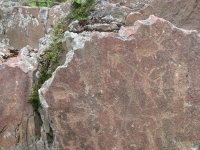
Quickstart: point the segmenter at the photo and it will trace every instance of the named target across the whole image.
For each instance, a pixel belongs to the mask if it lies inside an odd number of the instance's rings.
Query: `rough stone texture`
[[[149,5],[145,5],[145,7],[144,5],[140,11],[134,11],[132,12],[127,16],[125,24],[128,25],[133,25],[135,21],[139,20],[143,20],[148,18],[149,16],[149,15],[153,14],[153,10],[151,6]]]
[[[128,1],[120,0],[109,0],[110,3],[119,4],[119,6],[124,6],[130,8],[132,12],[127,17],[126,25],[132,24],[137,20],[139,20],[146,19],[149,15],[154,14],[154,15],[165,19],[169,21],[178,27],[186,29],[192,29],[200,31],[200,0],[149,0],[126,0]],[[146,11],[145,8],[149,8]],[[146,14],[144,16],[143,12],[144,13]]]
[[[119,23],[124,24],[127,16],[132,10],[130,8],[126,7],[121,7],[116,4],[113,4],[106,2],[103,1],[102,3],[95,5],[95,11],[89,17],[89,21],[91,21],[91,23],[110,23],[115,22]]]
[[[70,25],[62,40],[66,56],[66,61],[63,66],[58,67],[54,73],[52,78],[47,81],[39,91],[42,108],[40,112],[43,124],[34,124],[41,121],[35,117],[31,108],[27,101],[33,83],[34,73],[37,67],[36,57],[39,50],[33,49],[40,47],[40,51],[44,50],[53,39],[49,34],[60,16],[68,14],[71,1],[50,8],[32,8],[21,6],[17,3],[13,2],[4,3],[0,2],[0,108],[0,150],[20,150],[24,149],[39,150],[49,149],[54,150],[94,149],[111,150],[146,150],[195,150],[200,149],[200,113],[199,100],[200,80],[199,76],[200,54],[200,34],[196,31],[183,29],[195,29],[200,30],[200,0],[194,0],[114,0],[104,1],[96,0],[95,10],[91,14],[88,21],[74,21]],[[150,14],[154,14],[165,19],[151,16],[148,20],[136,21],[148,18]],[[65,61],[64,54],[59,61]],[[176,27],[165,20],[171,22],[182,29]],[[22,49],[27,44],[31,45]]]
[[[102,149],[106,150],[117,149],[130,149],[134,150],[142,149],[177,150],[200,149],[200,119],[199,99],[200,81],[199,75],[200,55],[200,36],[196,31],[179,29],[168,22],[154,16],[150,16],[149,20],[137,21],[134,26],[127,28],[122,27],[118,35],[113,33],[101,35],[97,32],[93,33],[91,38],[88,42],[86,41],[84,48],[76,50],[73,55],[67,55],[68,62],[63,66],[58,68],[51,79],[45,83],[40,91],[41,101],[54,133],[54,139],[60,149],[66,150],[75,149]],[[71,62],[68,56],[70,56]]]
[[[66,3],[61,5],[57,5],[51,8],[46,8],[19,6],[17,5],[18,3],[12,5],[11,1],[6,3],[4,3],[0,4],[0,45],[1,47],[7,45],[13,46],[15,48],[20,49],[24,46],[29,45],[34,48],[39,48],[39,39],[44,37],[46,33],[49,33],[50,29],[52,29],[55,25],[59,17],[65,14],[69,13],[69,2]]]
[[[125,7],[131,9],[131,13],[128,13],[126,21],[126,25],[132,25],[136,20],[140,20],[147,19],[149,15],[154,14],[154,15],[165,19],[169,21],[178,27],[186,29],[192,29],[200,31],[200,0],[126,0],[128,1],[120,0],[109,0],[109,2],[114,4],[119,8],[117,9]]]
[[[149,2],[149,0],[109,0],[110,3],[118,4],[118,5],[127,7],[137,10],[144,6],[145,4]]]
[[[47,26],[46,25],[47,33],[49,29],[53,28],[56,24],[56,23],[60,17],[68,14],[69,12],[70,5],[71,1],[70,0],[65,3],[61,5],[57,5],[51,8],[48,13]]]
[[[109,23],[111,24],[104,23],[88,24],[87,25],[87,21],[73,21],[74,22],[70,23],[68,27],[70,32],[79,33],[85,31],[93,31],[108,32],[114,32],[119,30],[121,28],[115,23]],[[86,23],[84,24],[86,25],[81,25],[83,24]],[[81,22],[85,22],[83,23]]]
[[[187,29],[194,29],[200,31],[200,0],[159,0],[153,0],[151,4],[152,7],[155,15],[159,17],[163,18],[169,21],[175,25],[182,28]]]
[[[30,8],[23,6],[16,6],[18,7],[14,7],[8,19],[4,19],[4,17],[3,15],[7,15],[4,13],[2,16],[4,22],[3,27],[4,32],[3,32],[1,37],[5,39],[5,38],[9,40],[8,44],[16,48],[21,48],[27,45],[30,45],[31,47],[38,48],[38,39],[43,37],[44,36],[44,32],[43,25],[41,21],[38,17],[39,13],[39,8]]]
[[[33,82],[33,74],[37,67],[37,62],[36,55],[31,54],[28,50],[28,48],[23,48],[19,53],[17,57],[10,58],[5,62],[0,64],[0,149],[7,148],[9,149],[13,147],[18,146],[18,148],[13,149],[21,150],[28,145],[30,145],[38,138],[35,132],[35,125],[33,110],[30,104],[27,102],[29,94],[30,94]]]

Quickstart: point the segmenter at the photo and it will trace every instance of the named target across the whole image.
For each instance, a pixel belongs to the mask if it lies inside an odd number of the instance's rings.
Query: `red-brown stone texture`
[[[16,48],[21,48],[27,45],[30,45],[31,47],[38,48],[39,44],[38,43],[39,38],[45,37],[44,36],[45,32],[43,28],[44,25],[39,18],[39,8],[34,7],[34,8],[27,7],[23,6],[13,7],[12,13],[9,19],[6,19],[4,24],[5,24],[4,31],[6,35],[9,40],[9,45],[10,45]]]
[[[0,146],[7,148],[10,148],[17,145],[18,144],[22,144],[26,142],[27,140],[27,118],[34,114],[33,113],[31,106],[27,103],[27,101],[31,88],[30,90],[31,85],[31,81],[28,76],[28,74],[26,74],[18,67],[13,68],[6,65],[2,65],[0,69],[1,73],[0,74],[0,83],[1,87],[0,94],[0,104],[1,102],[0,109]]]
[[[91,40],[85,43],[84,49],[76,50],[72,61],[68,63],[67,67],[64,66],[57,69],[52,79],[46,82],[41,89],[43,95],[48,105],[48,115],[54,134],[55,140],[58,144],[60,150],[87,150],[91,149],[98,150],[178,150],[200,149],[200,92],[200,39],[199,35],[196,31],[179,29],[168,22],[154,16],[150,16],[148,20],[136,21],[135,26],[127,28],[122,27],[119,34],[110,33],[105,36],[99,36],[98,32],[93,33]]]
[[[36,139],[34,117],[33,110],[32,106],[28,102],[28,98],[31,91],[32,86],[34,77],[33,78],[33,73],[37,67],[37,63],[36,58],[30,56],[30,54],[26,48],[19,51],[19,56],[7,59],[6,62],[0,63],[0,148],[7,148],[9,149],[15,146],[30,146]],[[22,147],[17,149],[13,148],[17,150],[23,149]]]
[[[31,46],[33,48],[39,48],[39,39],[44,37],[49,31],[51,29],[55,26],[60,17],[69,13],[69,2],[64,3],[66,4],[57,5],[51,8],[42,7],[38,7],[16,6],[9,6],[11,7],[5,6],[6,2],[1,5],[1,2],[0,5],[0,46],[3,45],[9,45],[17,49],[21,49],[27,45]]]
[[[153,14],[157,16],[165,19],[169,21],[175,25],[182,28],[187,29],[194,29],[200,31],[200,0],[152,0],[150,5],[152,6],[154,14],[153,12]]]

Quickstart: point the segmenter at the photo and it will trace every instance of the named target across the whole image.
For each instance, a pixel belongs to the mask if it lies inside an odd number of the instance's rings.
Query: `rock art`
[[[28,97],[39,75],[37,57],[50,49],[46,49],[55,39],[51,34],[54,27],[60,16],[67,15],[70,11],[70,1],[60,5],[56,5],[50,8],[20,6],[18,2],[8,2],[0,1],[0,150],[82,150],[191,150],[200,149],[200,80],[199,72],[200,60],[200,0],[110,0],[106,1],[96,0],[94,10],[88,15],[88,20],[66,21],[69,31],[61,31],[65,34],[60,40],[65,50],[58,61],[62,65],[57,67],[51,78],[45,82],[39,91],[40,102],[42,106],[39,110],[40,117],[36,116],[28,101]]]
[[[60,67],[54,72],[53,77],[46,82],[40,90],[40,95],[43,108],[46,111],[44,117],[52,127],[54,140],[58,149],[102,149],[106,150],[115,149],[160,149],[164,150],[175,149],[198,149],[200,145],[200,123],[199,116],[200,112],[199,103],[200,78],[198,73],[200,61],[200,37],[197,31],[179,29],[166,20],[151,15],[147,20],[136,21],[133,27],[121,27],[119,34],[110,33],[104,34],[97,32],[93,32],[90,39],[86,41],[83,48],[79,48],[73,52],[73,55],[67,55],[67,61],[65,65]]]

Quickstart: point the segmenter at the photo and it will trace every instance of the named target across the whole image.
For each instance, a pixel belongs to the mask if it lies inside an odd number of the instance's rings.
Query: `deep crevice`
[[[49,133],[46,133],[47,137],[47,141],[50,148],[51,147],[53,143],[54,139],[53,135],[53,131],[50,125],[49,124],[50,129]]]

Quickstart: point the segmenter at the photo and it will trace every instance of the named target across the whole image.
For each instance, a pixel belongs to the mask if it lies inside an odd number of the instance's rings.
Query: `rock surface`
[[[200,148],[200,116],[199,101],[200,79],[198,74],[198,70],[200,62],[200,37],[197,31],[179,29],[167,21],[151,15],[147,20],[140,21],[136,21],[135,25],[127,28],[121,27],[119,34],[110,33],[104,34],[98,32],[94,32],[89,40],[85,42],[84,48],[80,48],[70,55],[67,55],[67,61],[65,65],[58,68],[51,79],[44,84],[40,91],[40,95],[42,99],[43,109],[46,110],[46,121],[49,121],[53,130],[55,143],[57,143],[58,149],[102,149],[106,150],[115,149],[158,149],[162,150],[177,149],[184,150]]]
[[[191,29],[197,30],[200,31],[200,1],[198,0],[189,0],[191,1],[185,0],[126,0],[128,1],[120,0],[109,0],[109,2],[114,4],[118,6],[120,8],[127,8],[131,9],[131,13],[128,13],[128,15],[126,15],[126,24],[128,25],[133,24],[136,20],[140,20],[147,19],[149,15],[154,14],[154,15],[165,19],[169,21],[178,27],[190,30]]]
[[[30,45],[33,48],[39,48],[39,39],[44,37],[49,31],[49,30],[53,28],[55,24],[59,17],[63,16],[65,14],[69,13],[69,2],[61,5],[57,5],[51,8],[45,8],[21,6],[19,6],[15,2],[12,6],[12,2],[6,2],[0,5],[0,46],[9,45],[14,47],[18,49],[20,49],[26,46],[26,45]]]
[[[185,0],[168,0],[164,1],[160,0],[153,0],[151,4],[152,7],[155,15],[159,17],[161,17],[169,21],[175,25],[181,28],[188,29],[194,29],[200,31],[200,1],[198,0],[189,0],[191,1]]]
[[[37,63],[36,54],[33,56],[33,52],[29,51],[27,46],[21,50],[19,52],[18,56],[16,57],[9,58],[6,62],[0,63],[0,148],[6,148],[11,149],[9,148],[16,147],[13,149],[21,150],[31,145],[40,136],[36,134],[35,124],[35,119],[32,107],[28,104],[27,100],[32,88],[33,81],[34,77],[34,73],[37,67]]]
[[[39,91],[42,107],[39,111],[42,118],[37,118],[27,101],[33,85],[36,81],[35,74],[38,63],[37,61],[38,51],[45,53],[45,48],[55,39],[49,35],[59,17],[69,13],[70,1],[50,8],[31,8],[19,5],[15,2],[4,3],[0,2],[0,133],[0,150],[22,150],[26,149],[35,150],[86,150],[90,149],[115,150],[179,150],[200,149],[200,101],[199,97],[200,83],[199,71],[200,61],[200,15],[200,0],[131,0],[127,1],[121,0],[114,0],[104,1],[96,0],[95,10],[88,16],[89,20],[72,21],[69,25],[69,29],[60,40],[65,51],[59,62],[66,62],[57,68],[53,75],[42,87]],[[154,13],[157,17],[150,15]],[[186,29],[197,29],[195,30],[184,30]]]

